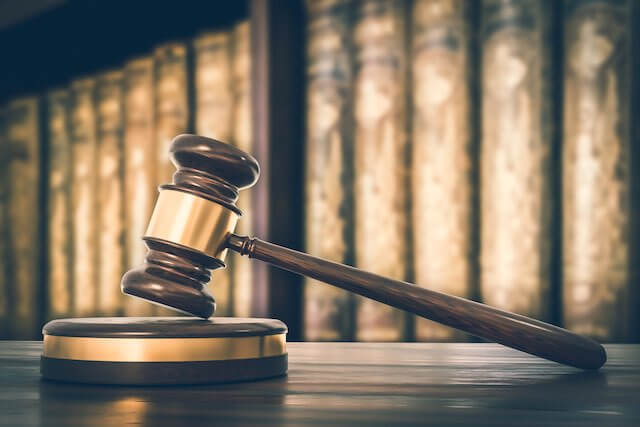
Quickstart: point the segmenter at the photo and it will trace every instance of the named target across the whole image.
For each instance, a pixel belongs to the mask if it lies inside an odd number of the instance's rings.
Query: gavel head
[[[253,186],[259,177],[259,165],[254,158],[230,145],[209,138],[193,135],[180,135],[173,140],[170,150],[171,160],[177,168],[172,183],[161,185],[159,195],[147,230],[143,240],[149,250],[143,265],[126,273],[122,278],[121,287],[124,293],[204,318],[210,317],[215,312],[215,300],[205,288],[211,277],[211,270],[225,268],[224,259],[227,251],[225,245],[226,239],[233,231],[241,212],[235,204],[239,190]]]

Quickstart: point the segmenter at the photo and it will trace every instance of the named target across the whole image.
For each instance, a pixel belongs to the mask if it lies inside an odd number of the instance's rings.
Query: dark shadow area
[[[118,67],[129,58],[148,53],[159,43],[190,38],[202,30],[223,27],[248,16],[247,1],[213,1],[187,0],[179,2],[127,1],[122,0],[104,1],[93,0],[79,1],[72,0],[31,19],[0,32],[0,49],[3,65],[0,69],[0,102],[21,94],[34,93],[53,87],[66,84],[71,77],[97,72],[113,67]]]

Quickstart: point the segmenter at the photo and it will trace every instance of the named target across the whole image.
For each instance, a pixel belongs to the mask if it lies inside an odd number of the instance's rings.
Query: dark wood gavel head
[[[226,239],[234,229],[241,212],[236,205],[239,190],[251,187],[259,178],[259,165],[253,157],[230,145],[209,138],[193,135],[180,135],[173,140],[170,150],[171,160],[177,168],[172,183],[161,185],[159,195],[147,230],[143,239],[149,250],[143,265],[126,273],[123,277],[121,287],[124,293],[204,318],[210,317],[215,312],[215,300],[205,287],[211,278],[211,270],[225,267],[224,261],[227,250],[225,245]]]

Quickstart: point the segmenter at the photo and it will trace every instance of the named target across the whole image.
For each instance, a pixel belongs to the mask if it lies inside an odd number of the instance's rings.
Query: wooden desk
[[[258,382],[212,386],[145,388],[141,387],[85,386],[41,381],[39,375],[40,342],[0,342],[0,425],[112,425],[145,424],[157,426],[172,425],[380,425],[539,425],[603,426],[640,425],[640,345],[607,345],[609,361],[600,372],[584,372],[541,360],[494,344],[425,344],[289,343],[290,369],[287,377]]]

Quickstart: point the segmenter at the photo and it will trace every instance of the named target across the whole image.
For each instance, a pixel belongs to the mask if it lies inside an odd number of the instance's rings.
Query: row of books
[[[560,3],[534,0],[484,0],[480,3],[461,0],[308,0],[307,5],[307,80],[306,239],[308,252],[398,279],[410,280],[431,289],[478,300],[503,309],[559,323],[569,329],[606,341],[633,340],[638,305],[633,291],[631,166],[631,87],[633,1],[573,0]],[[415,321],[396,310],[310,280],[305,287],[305,336],[312,340],[465,340],[461,333],[422,319]]]
[[[388,276],[546,320],[607,341],[633,340],[637,298],[634,290],[632,191],[632,19],[635,9],[633,0],[572,0],[561,3],[530,0],[311,0],[307,2],[306,157],[306,251]],[[173,168],[167,155],[168,142],[178,133],[193,132],[228,141],[251,153],[251,118],[249,24],[245,21],[229,31],[203,34],[192,41],[163,44],[147,56],[130,60],[123,68],[73,80],[68,87],[10,101],[0,109],[0,337],[36,338],[43,320],[65,316],[161,314],[165,310],[120,294],[121,273],[143,261],[146,250],[141,241],[157,194],[156,185],[170,181]],[[304,331],[307,340],[466,340],[460,333],[308,279],[304,290]],[[248,260],[231,256],[231,269],[217,271],[213,290],[220,315],[250,316],[251,272]],[[244,215],[237,232],[250,235],[250,196],[239,198]]]
[[[161,314],[169,311],[120,293],[120,280],[125,270],[143,263],[146,251],[142,239],[156,199],[157,185],[171,181],[174,170],[168,155],[169,142],[180,133],[193,132],[231,143],[251,152],[250,31],[249,22],[240,22],[229,30],[203,33],[190,42],[175,42],[159,45],[150,55],[131,59],[120,69],[75,79],[66,87],[53,89],[44,94],[12,100],[1,110],[0,141],[4,166],[0,183],[0,269],[0,337],[27,338],[39,337],[39,328],[44,320],[68,316]],[[239,257],[228,260],[234,268],[216,271],[214,293],[220,314],[246,316],[250,313],[250,267]],[[239,207],[251,217],[250,197],[243,197]],[[239,232],[248,234],[251,220],[244,217]]]

